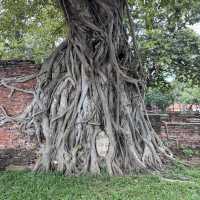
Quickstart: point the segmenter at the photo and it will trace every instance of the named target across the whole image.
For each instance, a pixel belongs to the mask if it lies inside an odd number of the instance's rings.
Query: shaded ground
[[[0,200],[22,200],[20,199],[33,200],[37,199],[44,200],[77,200],[81,199],[90,200],[104,199],[123,200],[133,199],[136,200],[156,200],[160,199],[167,200],[200,200],[200,169],[193,169],[178,167],[176,169],[172,169],[168,171],[164,178],[157,176],[152,176],[148,175],[144,176],[139,175],[131,177],[113,177],[111,178],[107,176],[97,177],[67,177],[57,174],[37,174],[21,172],[0,172]]]

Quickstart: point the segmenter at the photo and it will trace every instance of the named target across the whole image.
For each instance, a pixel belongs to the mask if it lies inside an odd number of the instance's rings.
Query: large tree
[[[24,126],[27,130],[34,126],[41,148],[41,155],[35,168],[36,171],[42,171],[55,170],[64,172],[67,175],[75,175],[84,174],[88,172],[96,174],[105,168],[110,175],[121,175],[129,173],[135,170],[150,170],[161,169],[162,165],[161,155],[171,157],[170,153],[165,147],[151,126],[147,116],[145,118],[145,110],[143,100],[146,76],[139,57],[135,43],[133,51],[129,45],[129,38],[123,22],[126,12],[131,22],[126,0],[60,0],[59,2],[64,14],[66,22],[70,28],[67,39],[55,50],[43,65],[37,79],[38,83],[34,95],[34,100],[27,110],[26,122]],[[109,141],[109,147],[105,158],[100,157],[97,152],[96,145],[96,138],[101,132],[105,132]],[[130,30],[134,39],[134,32],[131,25]]]

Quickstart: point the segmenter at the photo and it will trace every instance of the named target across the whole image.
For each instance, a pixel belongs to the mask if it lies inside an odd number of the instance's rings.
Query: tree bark
[[[161,141],[152,128],[149,120],[144,118],[145,110],[143,100],[145,84],[145,76],[144,71],[136,56],[131,49],[128,42],[129,38],[123,22],[125,14],[125,0],[60,0],[60,4],[63,10],[67,22],[70,28],[69,36],[66,41],[61,44],[43,65],[39,76],[32,110],[29,115],[31,115],[32,119],[27,128],[34,125],[38,139],[41,145],[41,156],[35,168],[36,171],[45,171],[54,170],[63,172],[66,175],[78,175],[88,173],[99,174],[102,170],[106,170],[110,175],[121,175],[131,173],[136,170],[161,169],[162,165],[161,154],[171,156],[163,145]],[[105,158],[101,158],[98,154],[96,148],[96,136],[103,131],[108,136],[109,142],[109,147]]]

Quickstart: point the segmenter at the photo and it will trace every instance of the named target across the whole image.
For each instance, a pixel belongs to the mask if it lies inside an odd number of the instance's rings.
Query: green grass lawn
[[[0,172],[0,200],[67,200],[69,199],[74,200],[83,199],[87,200],[100,199],[129,200],[127,199],[140,200],[200,200],[200,169],[176,168],[165,173],[165,179],[158,177],[160,176],[145,175],[141,175],[129,177],[113,177],[111,178],[107,176],[97,177],[67,177],[57,174],[34,174],[30,172]],[[173,179],[181,179],[185,181],[170,181]]]

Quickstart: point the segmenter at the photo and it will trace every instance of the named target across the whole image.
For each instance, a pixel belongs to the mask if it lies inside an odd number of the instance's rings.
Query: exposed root
[[[23,126],[26,128],[34,127],[39,141],[41,145],[41,155],[35,168],[35,171],[44,171],[55,170],[63,172],[66,175],[78,175],[88,173],[99,174],[104,167],[110,175],[122,175],[142,170],[159,170],[162,166],[161,154],[171,157],[170,153],[163,145],[151,126],[149,120],[144,118],[145,112],[143,98],[145,85],[143,81],[145,77],[141,63],[138,64],[138,56],[134,55],[129,47],[127,34],[122,21],[124,14],[125,0],[95,0],[91,1],[81,0],[74,1],[68,0],[59,0],[71,29],[69,38],[57,48],[42,67],[41,71],[38,77],[38,83],[31,109],[31,120]],[[96,148],[96,138],[98,133],[103,131],[105,132],[109,139],[109,148],[104,160],[98,154]]]

